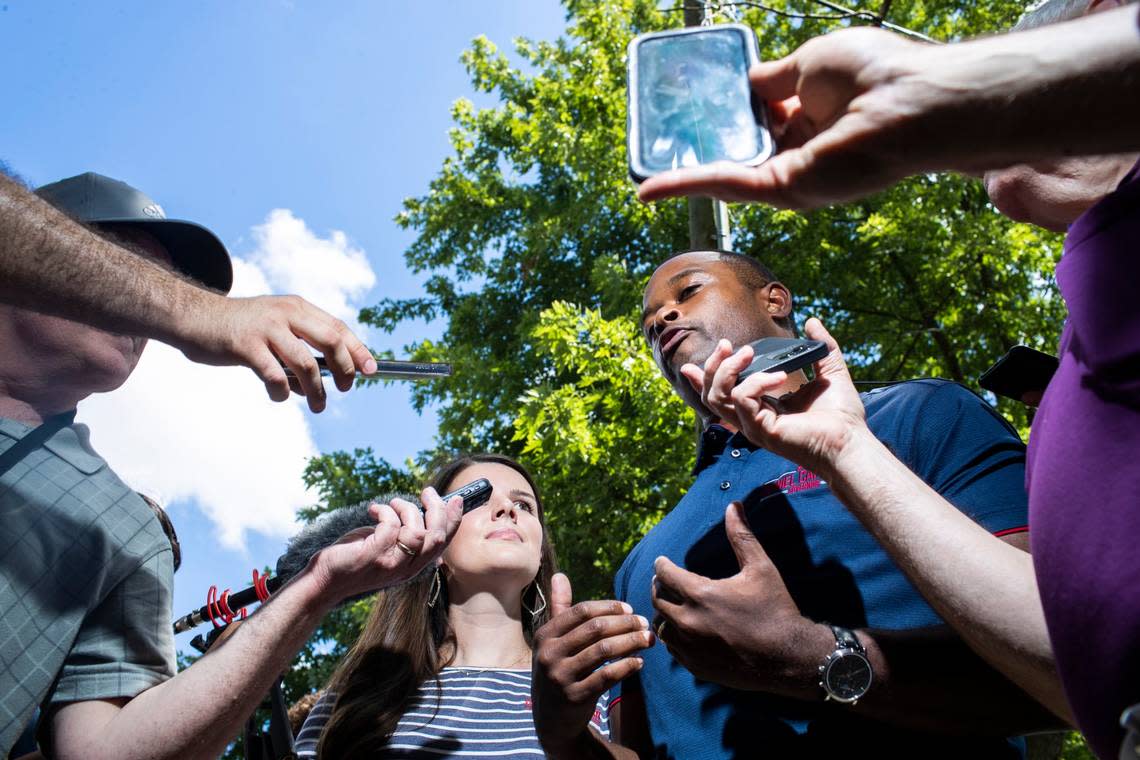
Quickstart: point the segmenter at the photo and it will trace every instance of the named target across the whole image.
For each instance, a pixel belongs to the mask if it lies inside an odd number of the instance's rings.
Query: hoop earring
[[[527,611],[533,618],[537,616],[547,608],[547,601],[540,585],[535,580],[534,585],[537,597],[542,602],[537,608],[532,610],[525,605],[525,600],[522,604],[523,609]]]
[[[442,584],[441,573],[439,567],[437,566],[434,573],[429,597],[427,604],[429,608],[433,609],[437,603],[441,592]]]

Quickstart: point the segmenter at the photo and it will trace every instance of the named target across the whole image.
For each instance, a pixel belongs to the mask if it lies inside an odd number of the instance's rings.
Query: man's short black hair
[[[774,272],[757,259],[746,254],[720,249],[691,249],[674,254],[671,258],[691,253],[714,253],[718,255],[718,260],[731,267],[739,282],[754,293],[771,283],[780,281]],[[799,336],[794,317],[794,310],[790,310],[788,316],[775,318],[774,322],[793,336]]]

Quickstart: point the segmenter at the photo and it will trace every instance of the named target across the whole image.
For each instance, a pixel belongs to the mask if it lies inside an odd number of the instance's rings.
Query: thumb
[[[812,317],[805,322],[804,332],[810,339],[824,342],[829,352],[827,356],[815,363],[815,368],[817,376],[834,378],[840,376],[849,376],[849,372],[841,350],[833,336],[829,333],[818,318]]]
[[[551,580],[551,616],[552,618],[569,609],[572,604],[572,590],[569,578],[564,573],[556,573]]]
[[[749,525],[741,502],[732,502],[727,508],[725,516],[725,525],[728,538],[742,571],[751,565],[771,562],[767,554],[759,542]]]
[[[762,62],[752,67],[748,73],[753,91],[756,95],[767,101],[783,101],[797,94],[797,89],[800,77],[800,69],[798,56],[794,51],[791,55],[772,61]]]

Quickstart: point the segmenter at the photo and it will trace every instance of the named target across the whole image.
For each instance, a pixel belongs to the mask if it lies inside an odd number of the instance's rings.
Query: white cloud
[[[152,341],[128,382],[117,391],[92,397],[79,406],[79,421],[91,425],[93,444],[128,484],[167,503],[192,501],[215,524],[221,544],[242,550],[246,531],[253,530],[272,536],[287,536],[296,530],[295,511],[318,500],[315,494],[306,490],[300,477],[307,459],[318,453],[302,400],[298,396],[280,405],[269,400],[257,378],[246,368],[218,368],[193,364],[175,349]],[[326,239],[317,236],[289,210],[275,209],[251,231],[257,248],[242,259],[234,255],[234,295],[248,296],[272,293],[297,293],[357,328],[355,317],[359,307],[353,303],[375,284],[375,276],[362,250],[352,246],[343,232],[333,231]],[[335,412],[337,394],[331,394],[328,413]]]
[[[318,238],[304,222],[286,209],[275,209],[269,213],[265,222],[251,230],[258,247],[248,258],[250,264],[262,271],[276,293],[297,293],[354,327],[359,307],[351,304],[375,285],[376,277],[363,251],[351,245],[343,232],[334,230],[327,239]]]

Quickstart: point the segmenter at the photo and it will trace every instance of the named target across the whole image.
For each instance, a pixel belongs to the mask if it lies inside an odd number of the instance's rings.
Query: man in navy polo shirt
[[[615,579],[616,598],[653,623],[657,643],[641,651],[635,622],[624,622],[621,609],[590,601],[575,606],[555,628],[570,631],[555,642],[540,636],[539,669],[567,655],[585,672],[619,657],[641,657],[620,687],[618,740],[640,754],[676,758],[821,757],[830,754],[932,757],[1019,757],[1022,742],[1004,738],[1057,725],[1055,719],[975,656],[925,602],[886,553],[815,474],[752,444],[741,434],[718,422],[680,368],[764,337],[794,336],[791,293],[764,267],[749,257],[725,252],[688,252],[669,259],[654,272],[644,295],[643,330],[665,377],[700,417],[704,427],[690,491],[630,553]],[[958,384],[920,379],[862,394],[871,430],[928,483],[988,531],[1021,548],[1027,547],[1024,448],[1016,432],[983,401]],[[559,702],[579,701],[584,682],[565,690]],[[807,381],[799,370],[788,377],[788,392]],[[554,715],[535,715],[541,732]]]

